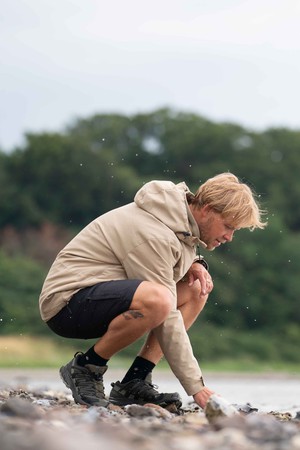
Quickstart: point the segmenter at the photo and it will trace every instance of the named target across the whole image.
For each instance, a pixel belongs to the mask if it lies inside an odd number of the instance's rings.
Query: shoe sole
[[[175,405],[178,410],[182,405],[182,403],[180,399],[168,402],[156,403],[149,401],[141,401],[133,400],[119,399],[117,400],[110,397],[109,402],[115,405],[122,406],[130,405],[135,404],[143,406],[144,405],[148,403],[152,403],[157,405],[163,408],[165,408],[171,405]]]

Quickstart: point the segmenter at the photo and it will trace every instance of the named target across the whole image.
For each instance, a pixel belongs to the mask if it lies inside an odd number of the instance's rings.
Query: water
[[[205,376],[205,382],[208,387],[234,404],[243,404],[248,403],[262,411],[266,412],[275,411],[286,412],[288,411],[294,413],[300,410],[300,376],[296,375],[292,376],[274,373],[261,375],[239,374],[223,374],[207,373]],[[0,369],[0,388],[6,386],[17,387],[23,385],[28,387],[28,389],[41,389],[45,388],[56,391],[68,391],[59,378],[58,371],[53,369]],[[170,371],[154,371],[153,376],[153,382],[159,386],[160,391],[167,392],[179,392],[183,400],[184,405],[193,400],[192,397],[188,397],[179,382]],[[109,393],[111,381],[121,380],[126,370],[109,369],[105,376],[105,382],[106,392]]]
[[[231,403],[236,404],[242,404],[249,403],[253,406],[264,412],[276,411],[285,412],[289,411],[294,412],[300,411],[300,376],[290,376],[273,373],[261,375],[243,374],[211,374],[209,373],[205,375],[205,384],[212,390],[223,397]],[[175,391],[179,392],[182,397],[184,405],[192,401],[192,397],[188,397],[179,383],[172,374],[164,375],[162,376],[154,377],[154,382],[158,384],[161,391],[170,392]]]

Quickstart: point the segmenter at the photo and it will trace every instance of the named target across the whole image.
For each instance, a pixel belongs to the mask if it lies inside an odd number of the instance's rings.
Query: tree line
[[[104,212],[132,201],[135,193],[144,183],[152,179],[162,179],[176,182],[185,181],[193,192],[208,178],[222,172],[231,171],[254,189],[262,207],[267,210],[268,227],[264,230],[239,230],[233,242],[211,253],[202,252],[209,263],[215,286],[204,312],[191,331],[192,336],[199,344],[199,352],[204,353],[214,346],[225,354],[229,354],[233,347],[245,355],[252,352],[260,353],[262,359],[271,356],[299,362],[297,346],[300,336],[298,298],[300,287],[299,272],[300,232],[300,131],[283,128],[273,128],[258,132],[233,123],[216,123],[196,114],[165,109],[160,109],[151,113],[134,115],[98,114],[91,117],[77,119],[61,133],[26,133],[24,144],[8,154],[0,151],[0,185],[1,191],[0,214],[0,262],[2,274],[0,284],[0,334],[15,333],[48,333],[46,327],[41,323],[37,308],[37,300],[44,277],[57,251],[77,232],[90,221]]]

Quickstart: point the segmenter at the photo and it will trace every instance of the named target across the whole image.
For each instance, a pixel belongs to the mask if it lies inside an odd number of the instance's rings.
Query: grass
[[[47,338],[24,336],[0,336],[0,367],[56,367],[60,362],[65,361],[66,357],[70,352],[70,348],[59,345]]]
[[[73,345],[68,345],[69,341],[62,339],[52,339],[45,337],[20,335],[22,336],[0,336],[0,368],[56,368],[64,364],[71,359],[76,349],[76,341]],[[216,361],[200,361],[202,369],[206,372],[232,372],[255,373],[277,372],[295,375],[300,374],[300,365],[281,361],[260,361],[253,358],[248,358],[244,357],[243,359],[220,359]],[[120,354],[111,359],[110,364],[110,368],[128,368],[132,361],[128,356],[124,357]],[[168,367],[167,361],[163,360],[159,365],[160,370]],[[88,348],[90,344],[88,344],[84,347]]]
[[[68,345],[65,340],[55,339],[51,339],[46,337],[36,336],[16,336],[11,335],[7,336],[0,336],[0,368],[57,368],[64,364],[72,358],[76,350],[76,341],[72,344]],[[115,356],[111,361],[109,365],[113,368],[119,368],[128,367],[132,359]],[[84,347],[88,348],[89,344]]]

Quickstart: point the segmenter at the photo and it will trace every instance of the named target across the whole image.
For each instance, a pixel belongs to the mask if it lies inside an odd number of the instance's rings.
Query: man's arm
[[[129,278],[139,278],[160,283],[170,288],[173,297],[174,303],[173,309],[167,319],[159,326],[153,330],[158,340],[165,357],[174,373],[181,383],[188,395],[196,395],[195,400],[200,406],[205,404],[205,396],[207,392],[203,382],[201,369],[194,355],[190,341],[183,322],[183,318],[180,311],[176,309],[176,285],[173,279],[173,266],[176,261],[172,253],[172,247],[161,240],[155,240],[145,242],[134,249],[123,262],[124,266]],[[190,269],[192,279],[191,284],[198,279],[204,285],[204,279],[208,273],[201,264],[195,263]],[[145,254],[147,257],[145,261]]]

